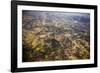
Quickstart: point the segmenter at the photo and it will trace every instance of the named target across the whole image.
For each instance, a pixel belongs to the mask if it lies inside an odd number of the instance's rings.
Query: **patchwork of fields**
[[[23,53],[23,62],[28,62],[43,61],[47,61],[64,60],[72,60],[89,59],[90,57],[90,15],[87,13],[73,13],[55,12],[37,11],[33,11],[23,10],[22,15],[22,43],[23,49],[22,47]]]

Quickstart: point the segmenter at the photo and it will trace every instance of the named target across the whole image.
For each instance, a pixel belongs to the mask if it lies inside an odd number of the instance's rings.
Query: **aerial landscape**
[[[22,61],[25,62],[31,62],[48,61],[52,61],[69,60],[83,60],[90,59],[90,14],[88,13],[84,13],[70,12],[66,12],[48,11],[43,11],[27,10],[23,10],[22,13]]]

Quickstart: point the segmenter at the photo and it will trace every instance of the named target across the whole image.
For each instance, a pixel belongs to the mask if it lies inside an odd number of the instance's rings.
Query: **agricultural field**
[[[31,62],[48,61],[66,60],[79,60],[90,59],[90,15],[88,13],[84,13],[66,12],[62,12],[44,11],[39,11],[23,10],[22,13],[22,48],[22,54],[23,52],[22,58],[23,62]]]

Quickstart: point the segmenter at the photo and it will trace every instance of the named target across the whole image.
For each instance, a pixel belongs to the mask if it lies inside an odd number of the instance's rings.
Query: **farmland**
[[[57,12],[35,11],[23,10],[22,15],[22,42],[23,58],[23,62],[27,62],[44,61],[48,61],[65,60],[80,60],[89,59],[90,57],[90,15],[87,13],[71,13],[73,12],[67,13],[61,12]]]

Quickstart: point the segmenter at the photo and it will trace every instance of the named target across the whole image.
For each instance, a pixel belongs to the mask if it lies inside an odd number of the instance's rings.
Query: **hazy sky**
[[[61,14],[60,15],[73,16],[83,16],[89,18],[90,16],[90,14],[88,13],[82,13],[70,12],[55,12],[49,11],[48,13],[52,14],[56,14],[54,15],[59,14],[57,15]],[[35,13],[36,14],[37,12],[37,14],[42,12],[46,12],[47,14],[47,11],[37,11],[27,10],[23,10],[23,15],[33,15]]]

